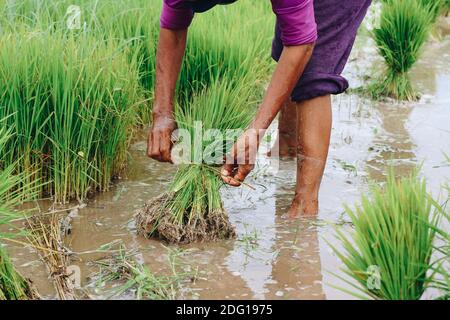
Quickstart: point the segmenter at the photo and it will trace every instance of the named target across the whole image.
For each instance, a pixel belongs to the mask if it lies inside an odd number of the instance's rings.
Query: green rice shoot
[[[354,283],[345,278],[341,278],[350,286],[350,290],[342,289],[357,297],[362,298],[370,297],[374,299],[397,300],[417,300],[421,298],[427,288],[432,282],[429,271],[433,269],[432,255],[434,248],[434,243],[442,209],[431,197],[427,192],[425,181],[415,175],[396,180],[392,171],[384,187],[374,186],[370,191],[368,196],[363,196],[360,205],[354,209],[346,208],[346,212],[350,217],[355,229],[348,233],[340,229],[336,229],[337,237],[341,246],[336,246],[330,243],[333,249],[344,265],[344,272]],[[380,274],[374,276],[371,269],[376,267]]]

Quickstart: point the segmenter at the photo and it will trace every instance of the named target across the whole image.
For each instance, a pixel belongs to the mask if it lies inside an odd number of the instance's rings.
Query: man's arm
[[[289,98],[291,93],[304,70],[312,54],[313,48],[313,44],[305,44],[307,45],[291,46],[292,47],[285,46],[281,57],[272,77],[271,81],[265,96],[255,118],[246,132],[239,139],[234,146],[231,152],[231,159],[235,163],[226,163],[222,169],[222,178],[224,182],[233,186],[239,186],[245,179],[254,167],[254,160],[256,156],[257,146],[255,148],[254,143],[258,144],[262,137],[257,134],[263,132],[268,128],[282,107],[285,101]]]
[[[174,116],[175,90],[181,67],[186,45],[187,34],[187,30],[193,18],[194,13],[188,0],[164,0],[160,21],[161,28],[157,50],[155,96],[152,119],[153,118],[152,126],[148,136],[148,145],[147,152],[148,156],[159,161],[167,162],[171,162],[171,149],[172,145],[171,136],[176,127]]]
[[[174,117],[174,105],[176,84],[178,79],[186,46],[187,29],[179,30],[172,30],[161,28],[157,51],[155,98],[152,117],[153,119],[152,126],[148,138],[148,147],[147,152],[148,156],[158,161],[171,162],[171,137],[172,133],[176,128],[176,123]]]

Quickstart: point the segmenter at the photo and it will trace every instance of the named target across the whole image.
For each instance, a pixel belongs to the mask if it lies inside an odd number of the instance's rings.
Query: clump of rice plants
[[[0,154],[0,160],[9,165],[18,159],[17,171],[27,173],[27,178],[24,184],[34,188],[39,181],[52,181],[48,184],[40,186],[40,195],[53,195],[56,202],[65,202],[71,199],[83,200],[90,191],[107,190],[113,177],[119,174],[123,168],[127,157],[127,148],[132,128],[136,120],[136,111],[143,99],[140,93],[137,66],[130,64],[126,55],[113,42],[103,42],[87,36],[66,36],[59,34],[38,33],[9,34],[0,38],[0,116],[5,118],[5,125],[16,133]]]
[[[2,239],[13,236],[10,234],[5,234],[0,231],[0,300],[15,300],[38,299],[38,294],[32,287],[31,282],[23,277],[15,268],[9,257],[7,252],[2,246]],[[0,161],[0,226],[8,226],[12,221],[21,215],[14,211],[15,206],[23,200],[20,187],[20,181],[24,175],[14,175],[14,165],[6,167]],[[9,133],[2,125],[0,120],[0,152],[4,147],[7,141],[11,137]]]
[[[377,82],[370,87],[369,91],[374,98],[385,96],[401,100],[416,100],[418,96],[411,83],[408,73],[418,59],[420,55],[422,48],[426,41],[433,21],[434,13],[428,6],[424,6],[421,0],[390,0],[383,3],[380,26],[373,31],[373,36],[378,48],[378,51],[385,61],[386,69],[384,73]]]
[[[72,1],[68,0],[52,1],[20,0],[12,0],[4,3],[0,2],[0,32],[5,29],[5,33],[40,33],[44,32],[58,35],[62,34],[73,35],[88,34],[100,41],[113,42],[117,49],[124,48],[131,63],[137,65],[141,87],[147,98],[151,99],[153,95],[155,60],[158,24],[161,2],[155,3],[144,0],[126,0],[122,1],[108,0],[99,1],[87,0]],[[79,25],[69,27],[70,13],[68,9],[75,6],[79,12]],[[139,115],[143,123],[148,122],[150,112],[149,103],[140,105]]]
[[[187,109],[179,107],[176,113],[176,118],[180,128],[189,133],[187,139],[181,143],[187,143],[183,150],[190,150],[189,155],[180,166],[171,184],[168,192],[148,202],[136,215],[138,232],[148,237],[157,237],[171,242],[186,243],[197,241],[210,241],[235,237],[234,227],[230,224],[221,199],[220,190],[222,183],[219,172],[219,165],[223,162],[223,157],[230,148],[236,137],[227,137],[227,131],[235,129],[245,129],[249,124],[254,113],[253,88],[247,84],[248,80],[244,78],[240,86],[233,88],[231,84],[221,81],[217,81],[204,91],[196,95]],[[195,128],[201,121],[203,132],[213,128],[220,139],[204,139],[202,132],[200,138]],[[211,155],[210,159],[206,162],[204,155]]]
[[[337,228],[337,237],[342,246],[341,250],[332,245],[334,250],[345,266],[344,272],[357,283],[355,284],[346,279],[342,279],[361,294],[353,292],[355,296],[361,297],[368,296],[375,299],[398,300],[417,300],[421,298],[427,287],[432,281],[427,273],[433,268],[434,262],[432,262],[433,244],[439,222],[441,208],[437,205],[427,192],[425,181],[414,175],[396,181],[392,171],[384,187],[375,186],[371,189],[369,197],[363,196],[361,204],[353,210],[347,207],[346,210],[352,221],[354,228],[350,234],[345,233]],[[375,269],[379,272],[374,273]]]

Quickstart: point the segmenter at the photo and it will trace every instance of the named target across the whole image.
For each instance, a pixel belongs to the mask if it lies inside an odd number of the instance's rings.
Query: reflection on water
[[[344,224],[348,219],[343,212],[342,203],[354,204],[367,189],[369,180],[383,181],[386,164],[392,164],[400,175],[406,174],[423,161],[423,171],[433,192],[439,192],[441,186],[450,176],[449,168],[444,161],[444,153],[450,154],[450,39],[431,46],[413,73],[414,82],[423,94],[421,102],[408,104],[376,103],[350,95],[335,96],[333,113],[334,121],[330,155],[320,193],[321,208],[319,218],[290,220],[285,216],[294,193],[295,167],[294,161],[281,161],[279,171],[274,175],[259,170],[249,181],[257,190],[224,188],[223,193],[225,205],[238,232],[238,240],[209,244],[195,244],[181,247],[185,252],[183,260],[199,271],[199,279],[189,287],[186,296],[191,298],[228,299],[268,298],[281,299],[340,299],[349,297],[333,287],[345,285],[330,273],[342,274],[339,261],[326,243],[333,242],[333,224]],[[116,239],[122,239],[128,248],[138,249],[145,264],[155,272],[167,272],[167,251],[163,244],[136,236],[132,219],[134,211],[148,199],[165,191],[175,168],[145,158],[145,142],[140,138],[131,149],[132,159],[129,172],[110,192],[99,195],[87,203],[86,207],[79,210],[73,221],[73,231],[66,242],[74,252],[93,250]],[[52,296],[53,292],[42,265],[30,249],[9,246],[12,256],[22,272],[33,280],[44,295]],[[86,265],[90,260],[100,258],[98,254],[79,255],[73,262],[81,267],[84,286],[90,283],[89,277],[95,269]],[[93,298],[100,297],[93,287],[86,289]],[[41,203],[42,209],[48,207],[49,203]],[[347,71],[351,78],[352,63]]]

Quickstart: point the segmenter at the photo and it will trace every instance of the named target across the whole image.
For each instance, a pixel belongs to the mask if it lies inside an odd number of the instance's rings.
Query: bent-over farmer
[[[350,53],[359,27],[372,0],[270,0],[277,19],[272,49],[272,57],[278,62],[263,100],[253,121],[247,131],[237,141],[231,152],[231,157],[237,157],[237,150],[242,150],[246,153],[255,152],[256,148],[247,145],[247,141],[259,141],[260,137],[253,137],[260,130],[266,130],[279,113],[279,151],[281,157],[297,157],[297,180],[295,196],[289,212],[292,217],[302,214],[313,215],[318,213],[318,195],[328,153],[332,123],[331,99],[329,95],[343,93],[348,87],[348,82],[341,75]],[[153,113],[153,121],[148,140],[148,156],[159,161],[171,162],[171,135],[177,126],[173,114],[176,83],[180,72],[187,39],[187,30],[193,19],[195,13],[207,11],[218,4],[228,4],[237,0],[164,0],[160,24],[161,28],[157,52],[157,63],[155,97]],[[241,164],[235,160],[234,164],[225,164],[222,169],[222,178],[225,183],[238,187],[254,167],[251,163]],[[246,155],[246,159],[253,159],[254,155]]]

